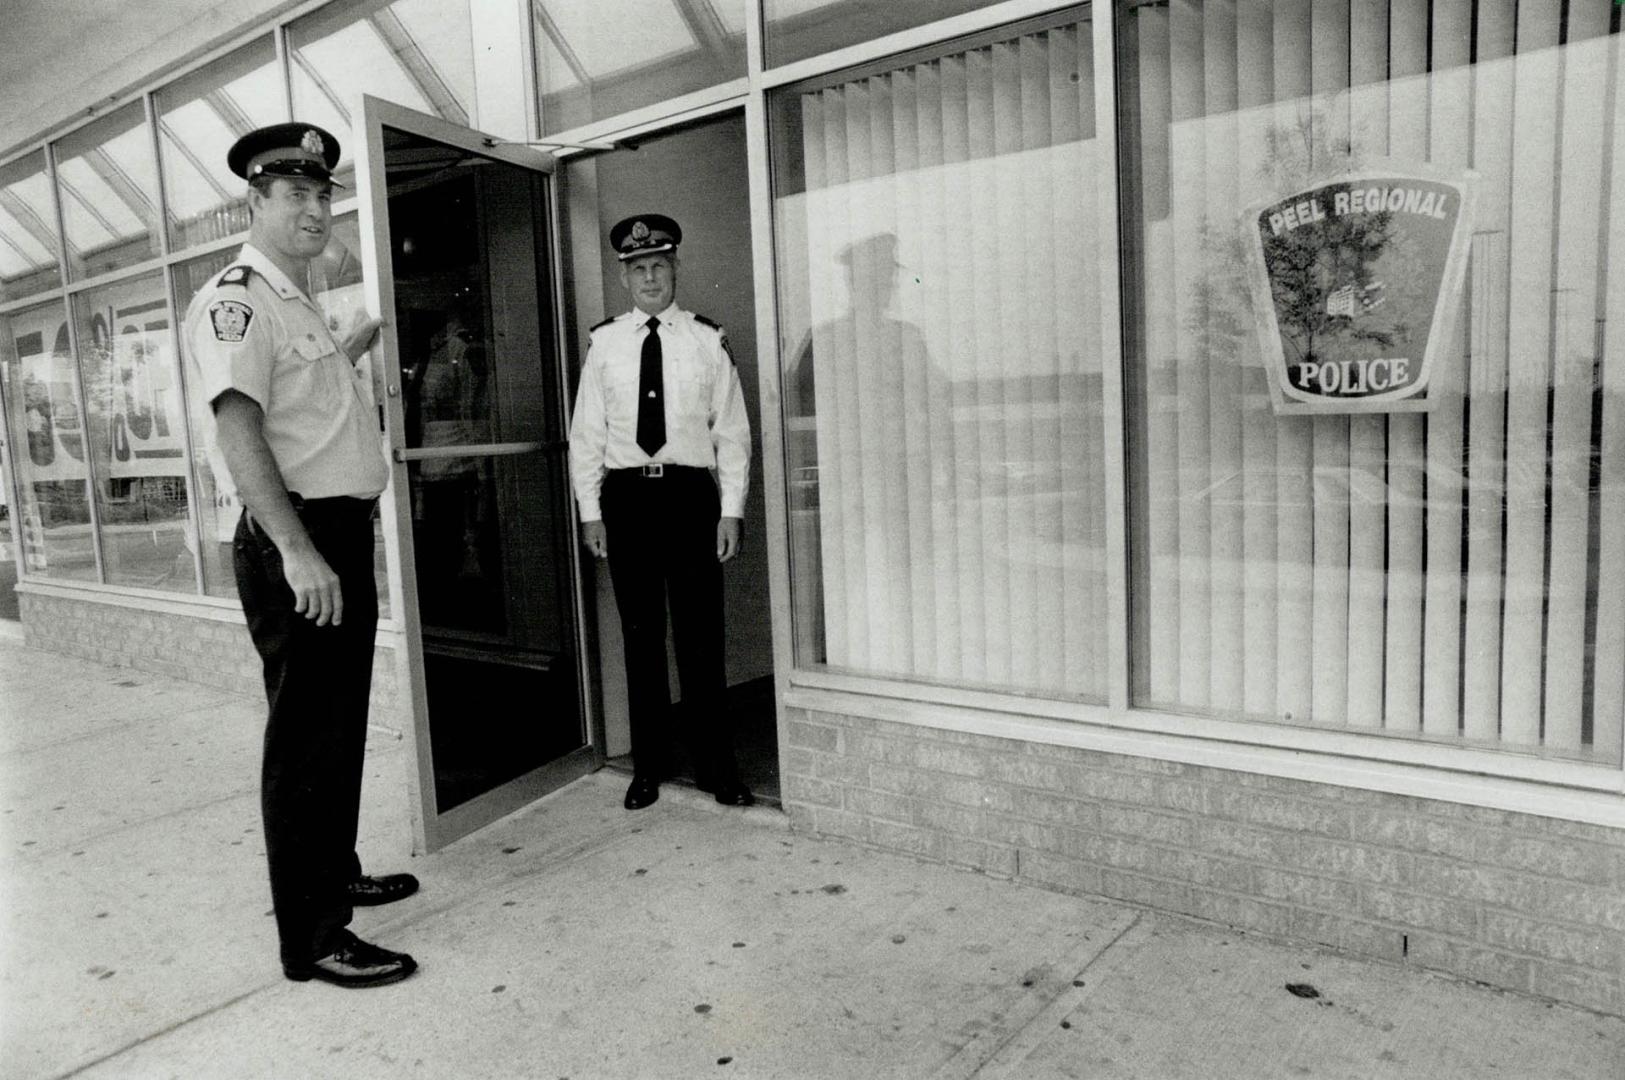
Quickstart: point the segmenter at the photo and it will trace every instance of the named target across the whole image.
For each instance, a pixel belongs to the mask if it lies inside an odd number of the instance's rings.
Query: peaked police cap
[[[340,147],[336,138],[322,128],[310,124],[293,122],[259,128],[244,135],[235,142],[227,153],[227,164],[235,175],[251,180],[257,176],[304,177],[332,183],[332,172],[340,159]]]
[[[681,241],[682,231],[677,222],[671,218],[661,214],[641,214],[626,218],[614,225],[610,231],[609,242],[619,261],[624,261],[644,255],[675,250]]]

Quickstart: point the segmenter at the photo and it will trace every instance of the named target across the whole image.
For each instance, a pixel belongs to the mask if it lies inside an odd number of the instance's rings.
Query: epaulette
[[[705,316],[695,313],[693,317],[698,322],[704,325],[717,330],[720,332],[724,329],[720,324]]]
[[[223,272],[216,281],[216,285],[247,285],[254,272],[251,267],[244,265],[233,265]]]
[[[589,328],[589,335],[595,332],[599,329],[615,321],[620,316],[610,316]]]

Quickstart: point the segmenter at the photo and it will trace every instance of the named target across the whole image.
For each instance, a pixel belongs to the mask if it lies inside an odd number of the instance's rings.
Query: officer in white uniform
[[[295,123],[260,129],[243,136],[228,152],[228,166],[250,182],[251,236],[232,265],[199,291],[185,317],[183,337],[195,384],[211,407],[210,450],[222,488],[235,491],[246,508],[233,539],[236,582],[251,636],[262,659],[269,706],[262,771],[262,806],[271,886],[285,975],[297,981],[316,979],[348,987],[373,986],[404,979],[417,968],[411,957],[363,942],[347,929],[354,905],[388,903],[417,890],[412,875],[363,876],[355,847],[378,604],[373,575],[373,511],[388,479],[371,387],[356,365],[380,326],[369,319],[338,341],[309,295],[308,266],[329,242],[332,171],[340,155],[337,140],[317,127]]]
[[[738,778],[731,728],[724,706],[722,565],[737,554],[748,478],[750,431],[740,382],[721,326],[675,305],[679,224],[665,215],[643,214],[620,221],[610,231],[610,244],[621,264],[621,281],[630,291],[635,309],[594,326],[580,381],[570,433],[571,474],[587,548],[599,559],[607,558],[622,623],[629,695],[634,775],[623,804],[634,811],[654,802],[668,766],[666,628],[668,595],[682,697],[699,786],[725,805],[750,805],[755,799]]]

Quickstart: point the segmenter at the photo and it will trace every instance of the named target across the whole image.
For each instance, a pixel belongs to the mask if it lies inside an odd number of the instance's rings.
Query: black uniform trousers
[[[302,500],[295,496],[295,505],[315,547],[339,577],[344,605],[341,624],[321,627],[294,610],[294,597],[284,577],[281,555],[267,535],[244,514],[234,539],[235,574],[251,637],[263,661],[269,713],[264,742],[261,801],[272,895],[284,965],[303,965],[337,948],[336,936],[353,916],[344,888],[361,873],[356,844],[366,728],[378,610],[374,571],[373,499],[340,498]]]
[[[716,550],[720,503],[715,483],[707,469],[666,465],[661,476],[649,476],[639,469],[611,470],[604,479],[600,501],[608,542],[608,561],[623,632],[635,774],[659,781],[669,769],[669,679],[666,658],[666,620],[668,596],[682,702],[698,783],[707,789],[737,781],[731,725],[724,709],[725,678],[722,573]]]

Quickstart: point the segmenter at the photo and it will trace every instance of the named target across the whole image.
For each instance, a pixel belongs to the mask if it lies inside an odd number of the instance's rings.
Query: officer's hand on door
[[[383,323],[383,319],[367,316],[363,313],[341,343],[341,347],[352,364],[356,364],[375,342]]]
[[[584,544],[597,559],[607,559],[607,532],[601,520],[582,523],[582,536]]]

